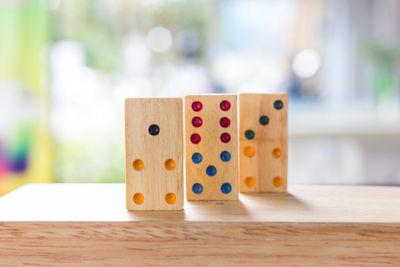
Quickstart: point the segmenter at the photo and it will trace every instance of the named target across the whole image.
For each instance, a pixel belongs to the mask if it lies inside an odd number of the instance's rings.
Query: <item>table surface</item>
[[[125,205],[125,184],[28,184],[0,198],[0,221],[48,221],[52,222],[65,221],[112,222],[149,221],[169,222],[173,221],[190,222],[300,222],[323,223],[383,223],[400,224],[400,187],[335,186],[289,186],[288,194],[240,194],[240,201],[186,201],[182,211],[127,211]]]
[[[125,184],[31,184],[22,187],[0,198],[0,257],[2,266],[23,266],[28,265],[43,266],[163,266],[167,264],[173,266],[371,266],[400,266],[400,188],[392,187],[304,186],[289,186],[289,194],[240,194],[240,201],[213,201],[185,202],[184,211],[127,211],[125,207]]]

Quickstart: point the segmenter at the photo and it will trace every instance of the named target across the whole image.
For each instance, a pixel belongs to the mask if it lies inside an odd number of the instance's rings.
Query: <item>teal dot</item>
[[[246,129],[245,134],[246,139],[251,140],[255,137],[255,134],[253,130],[247,130]]]
[[[282,101],[280,100],[276,100],[274,103],[274,107],[277,111],[278,110],[282,109],[284,105]]]
[[[265,126],[266,125],[269,123],[269,117],[264,115],[259,118],[259,122],[260,124]]]

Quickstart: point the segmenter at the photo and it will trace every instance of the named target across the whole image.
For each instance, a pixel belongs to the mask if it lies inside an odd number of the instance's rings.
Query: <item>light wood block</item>
[[[125,100],[126,178],[126,206],[128,210],[179,210],[183,208],[184,197],[183,192],[183,122],[182,114],[183,112],[182,98],[130,98]]]
[[[288,99],[286,94],[239,94],[239,153],[240,161],[239,166],[240,188],[240,192],[287,192],[287,187],[288,136],[287,115],[287,109]],[[280,102],[275,101],[282,101],[283,107],[279,109]],[[250,138],[253,131],[254,137]]]
[[[2,266],[44,265],[45,266],[156,266],[168,264],[174,266],[215,265],[224,266],[400,266],[400,187],[298,186],[289,186],[287,194],[241,194],[238,201],[190,201],[185,203],[185,209],[178,211],[127,211],[123,205],[125,184],[31,184],[22,187],[0,198],[0,257]]]
[[[236,95],[190,95],[185,97],[185,135],[186,153],[185,157],[186,163],[186,191],[188,200],[238,200],[238,158],[237,115],[237,99]],[[196,111],[196,107],[192,107],[198,102],[202,103],[202,109]],[[201,140],[197,145],[193,139],[196,135],[200,136]],[[197,119],[198,124],[199,117],[202,121],[201,126],[192,121]],[[221,107],[221,103],[226,103],[226,106]],[[193,158],[197,156],[197,164]],[[221,126],[221,120],[224,127]],[[198,161],[200,156],[201,162]],[[216,174],[212,173],[216,170]]]

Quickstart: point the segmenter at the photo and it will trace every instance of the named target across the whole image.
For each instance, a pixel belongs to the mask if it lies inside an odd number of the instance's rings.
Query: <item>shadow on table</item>
[[[300,212],[308,212],[313,209],[303,200],[295,195],[290,193],[258,193],[256,194],[240,194],[239,200],[235,201],[185,201],[184,210],[180,211],[128,211],[129,215],[135,220],[176,221],[208,221],[212,222],[225,221],[245,221],[249,220],[264,221],[264,220],[271,221],[275,218],[281,218],[283,214],[288,215]]]

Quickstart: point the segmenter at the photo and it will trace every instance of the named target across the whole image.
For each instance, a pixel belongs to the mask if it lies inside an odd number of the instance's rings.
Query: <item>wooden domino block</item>
[[[238,152],[237,119],[237,95],[190,95],[185,97],[185,134],[186,154],[185,158],[186,162],[186,191],[188,200],[238,200]]]
[[[288,158],[287,153],[288,148],[287,107],[288,99],[286,94],[240,94],[239,99],[239,103],[240,107],[239,112],[239,152],[240,162],[239,166],[240,188],[240,192],[287,192],[287,162]]]
[[[125,138],[126,160],[126,204],[128,210],[181,210],[183,206],[183,124],[182,115],[183,107],[181,98],[130,98],[125,100]]]

